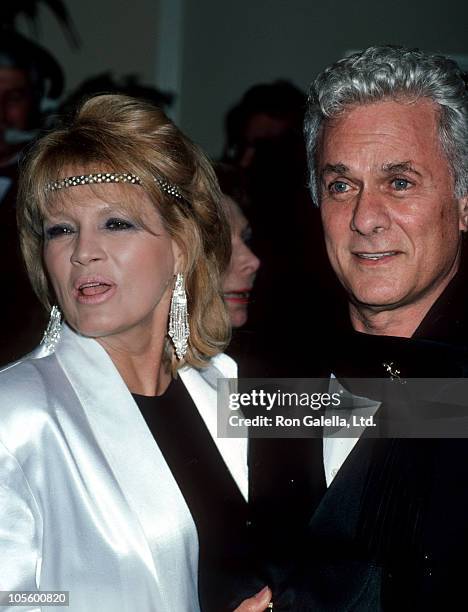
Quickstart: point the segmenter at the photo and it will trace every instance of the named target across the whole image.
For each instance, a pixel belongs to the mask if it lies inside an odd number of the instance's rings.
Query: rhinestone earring
[[[60,310],[58,306],[54,305],[51,310],[49,319],[48,324],[41,341],[41,344],[45,346],[47,350],[51,353],[55,351],[56,346],[60,339],[61,331],[61,321],[62,315]]]
[[[179,273],[176,276],[171,302],[169,318],[169,328],[168,333],[173,343],[178,360],[183,359],[187,351],[187,342],[190,334],[188,321],[187,304],[187,298],[185,290],[183,274]]]

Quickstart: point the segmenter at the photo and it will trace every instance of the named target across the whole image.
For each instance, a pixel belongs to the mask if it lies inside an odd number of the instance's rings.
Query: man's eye
[[[118,231],[131,229],[135,226],[128,221],[121,219],[113,218],[106,221],[105,228],[114,231]]]
[[[411,183],[406,179],[397,178],[392,181],[392,185],[396,190],[401,191],[408,189],[410,187]]]
[[[66,235],[73,234],[73,229],[70,225],[58,224],[45,229],[45,233],[46,239],[50,240],[51,239]]]
[[[346,183],[342,181],[335,181],[329,185],[329,190],[331,193],[342,194],[340,193],[345,193],[348,191],[349,185]]]

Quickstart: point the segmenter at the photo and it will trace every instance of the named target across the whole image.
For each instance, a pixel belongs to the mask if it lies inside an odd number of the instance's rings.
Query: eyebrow
[[[419,172],[413,167],[410,161],[404,161],[400,162],[389,162],[382,165],[381,169],[386,174],[392,174],[402,172],[407,172],[421,176]],[[321,175],[323,176],[327,174],[345,174],[349,171],[349,167],[339,161],[337,164],[330,164],[328,163],[323,167]]]
[[[415,170],[410,161],[406,161],[402,162],[392,162],[382,165],[382,171],[387,174],[391,174],[403,172],[415,174],[421,176],[419,172]]]
[[[73,212],[73,205],[69,206],[65,205],[58,207],[48,208],[48,214],[44,216],[44,222],[48,216],[50,219],[71,218],[73,217],[72,210]],[[103,217],[112,214],[132,214],[131,209],[127,208],[122,205],[116,204],[118,203],[112,204],[106,203],[106,205],[99,210],[99,215]]]
[[[326,174],[345,174],[349,169],[346,165],[342,163],[332,164],[327,163],[323,168],[321,174],[322,176]]]

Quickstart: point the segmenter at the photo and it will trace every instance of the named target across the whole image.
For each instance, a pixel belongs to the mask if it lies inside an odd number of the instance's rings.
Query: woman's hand
[[[268,605],[271,601],[272,593],[269,587],[266,586],[254,596],[243,601],[240,606],[236,608],[234,612],[263,612],[268,609]]]

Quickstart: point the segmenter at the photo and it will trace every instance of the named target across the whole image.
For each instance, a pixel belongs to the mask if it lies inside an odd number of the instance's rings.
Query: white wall
[[[158,18],[159,0],[65,0],[81,38],[82,46],[77,51],[71,48],[55,18],[47,8],[41,7],[38,20],[40,36],[34,38],[54,55],[65,70],[67,91],[71,90],[87,77],[111,70],[116,77],[127,74],[134,73],[140,76],[143,82],[153,84],[157,68],[158,34]],[[22,22],[22,31],[29,35],[25,22]]]

